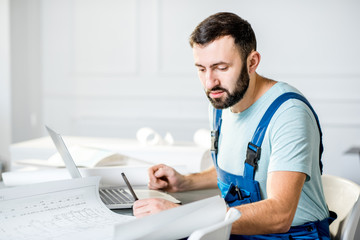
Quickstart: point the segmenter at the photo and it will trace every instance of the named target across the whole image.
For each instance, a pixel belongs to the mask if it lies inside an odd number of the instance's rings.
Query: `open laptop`
[[[135,200],[133,196],[129,194],[126,190],[119,186],[109,186],[105,187],[100,185],[99,190],[99,194],[101,199],[108,208],[112,209],[131,208]],[[47,126],[45,126],[52,140],[64,162],[72,178],[80,178],[82,177],[73,159],[60,134],[57,133],[53,130]],[[176,203],[180,203],[180,201],[165,193],[157,191],[151,190],[141,190],[137,193],[140,199],[150,197],[158,197],[166,199],[172,201]]]

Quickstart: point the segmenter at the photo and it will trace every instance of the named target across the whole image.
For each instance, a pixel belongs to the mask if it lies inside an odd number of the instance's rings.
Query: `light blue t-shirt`
[[[293,221],[292,226],[300,225],[310,221],[322,220],[328,217],[328,211],[323,192],[320,172],[319,167],[319,147],[320,139],[319,132],[316,121],[311,111],[306,104],[299,100],[291,99],[283,103],[272,117],[266,132],[261,148],[261,155],[255,175],[255,179],[259,182],[262,199],[267,199],[266,187],[267,173],[275,171],[291,171],[302,172],[307,175],[306,181],[303,187],[297,210]],[[220,168],[230,173],[238,175],[243,175],[247,146],[253,135],[257,126],[265,112],[270,105],[277,97],[286,92],[296,92],[301,94],[297,89],[283,82],[278,82],[250,107],[242,112],[238,113],[232,113],[229,108],[223,110],[222,117],[221,133],[219,139],[218,164]],[[210,107],[210,123],[212,127],[212,107]]]

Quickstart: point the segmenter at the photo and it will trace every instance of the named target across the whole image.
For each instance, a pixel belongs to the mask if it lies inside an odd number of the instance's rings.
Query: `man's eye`
[[[198,68],[199,73],[200,72],[204,72],[206,70],[203,68]]]
[[[228,67],[226,66],[219,66],[218,69],[222,71],[224,71],[228,69]]]

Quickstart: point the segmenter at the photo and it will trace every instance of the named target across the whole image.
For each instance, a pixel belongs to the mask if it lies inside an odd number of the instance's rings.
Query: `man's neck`
[[[231,107],[231,111],[235,113],[239,113],[245,110],[251,106],[253,104],[264,94],[276,83],[276,81],[265,78],[261,76],[256,73],[254,73],[254,75],[250,77],[250,81],[248,89],[245,94],[242,100],[241,99],[238,103]]]

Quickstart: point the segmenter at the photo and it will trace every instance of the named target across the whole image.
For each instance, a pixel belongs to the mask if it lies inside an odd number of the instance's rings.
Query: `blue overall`
[[[315,116],[320,134],[319,165],[322,174],[322,167],[321,156],[323,151],[322,138],[322,134],[318,118],[315,112],[308,101],[302,95],[292,92],[288,92],[279,96],[269,107],[262,118],[256,129],[251,141],[248,144],[243,176],[229,173],[219,167],[217,161],[218,140],[221,128],[221,120],[222,109],[214,109],[214,114],[213,129],[211,132],[212,145],[211,143],[211,153],[217,173],[218,185],[224,199],[230,207],[253,202],[260,201],[261,199],[259,184],[255,179],[255,174],[257,163],[260,158],[261,150],[261,145],[269,123],[272,117],[281,104],[289,99],[297,99],[303,101],[311,110]],[[330,239],[329,229],[329,225],[335,218],[328,218],[321,221],[310,222],[300,226],[293,227],[286,233],[248,236],[242,235],[231,235],[231,239]]]

